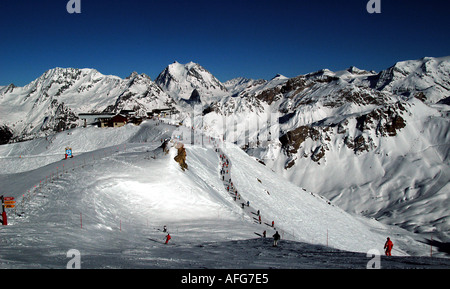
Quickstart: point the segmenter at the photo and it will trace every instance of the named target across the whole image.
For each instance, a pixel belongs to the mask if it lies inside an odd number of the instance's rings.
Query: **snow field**
[[[161,144],[159,140],[148,144],[127,144],[126,150],[122,149],[111,154],[103,154],[104,150],[97,150],[91,153],[100,153],[95,159],[90,159],[88,153],[78,155],[73,159],[79,162],[88,158],[88,164],[58,172],[58,180],[55,176],[52,181],[33,189],[22,199],[19,193],[13,194],[22,206],[18,206],[21,216],[16,216],[9,211],[9,226],[4,227],[12,233],[6,234],[5,243],[14,246],[12,251],[20,255],[23,250],[31,250],[27,244],[45,243],[36,246],[36,250],[43,251],[45,256],[37,253],[28,259],[35,267],[41,267],[35,263],[47,264],[51,268],[54,261],[47,260],[52,256],[61,253],[62,248],[75,248],[85,253],[101,255],[110,250],[120,257],[122,248],[130,246],[145,247],[154,240],[162,242],[163,235],[157,228],[167,225],[173,237],[171,243],[179,243],[189,244],[197,242],[254,237],[252,230],[240,230],[243,223],[241,213],[219,192],[210,193],[210,189],[222,186],[216,173],[218,157],[213,152],[198,160],[199,163],[208,164],[205,169],[194,170],[183,173],[173,158],[177,150],[171,149],[168,155],[154,149]],[[33,188],[33,184],[56,165],[60,165],[67,161],[60,161],[19,175],[27,175],[28,184],[21,186]],[[30,237],[20,243],[15,243],[14,230],[28,232]],[[15,181],[3,182],[6,178],[1,181],[7,186],[19,190]],[[57,254],[50,248],[60,248]],[[236,232],[229,234],[235,228]]]
[[[287,268],[300,266],[298,257],[312,267],[320,265],[302,255],[290,240],[306,242],[300,250],[306,251],[323,250],[313,244],[325,245],[328,231],[328,248],[346,249],[364,253],[374,248],[382,252],[386,234],[391,229],[372,220],[360,220],[329,204],[318,195],[313,195],[284,180],[233,145],[227,143],[221,147],[231,162],[231,175],[233,182],[244,199],[250,201],[250,209],[261,210],[263,225],[256,224],[252,212],[243,210],[225,189],[220,176],[220,160],[213,147],[186,144],[188,170],[183,172],[174,160],[177,150],[172,147],[167,155],[159,148],[162,138],[170,137],[176,127],[162,124],[148,123],[138,129],[126,126],[135,133],[126,132],[127,137],[119,136],[124,130],[117,130],[116,144],[75,155],[74,159],[62,160],[16,174],[2,174],[0,180],[7,195],[15,196],[18,204],[23,201],[24,205],[18,206],[17,215],[8,210],[10,225],[0,228],[2,237],[0,244],[0,268],[64,268],[69,259],[65,255],[70,248],[80,250],[83,268],[197,268],[208,267],[221,268],[274,267]],[[270,242],[254,239],[266,229],[269,239],[275,232],[264,223],[271,224],[272,219],[282,235],[281,245],[285,242],[287,251],[279,261],[273,259],[277,253],[264,251],[271,247]],[[112,135],[102,135],[93,130],[80,128],[80,134],[85,133],[87,139],[96,137],[99,145]],[[403,245],[409,240],[411,246],[418,246],[411,238],[401,242],[393,238],[397,245],[394,249],[394,255],[406,255]],[[173,239],[167,245],[162,244],[165,234],[161,229],[166,224]],[[209,144],[208,138],[197,133],[197,141]],[[55,166],[60,168],[66,163],[64,172],[59,171],[56,178]],[[70,137],[66,133],[56,137]],[[33,142],[21,143],[33,146]],[[345,267],[349,262],[342,260]]]
[[[0,146],[0,162],[2,165],[1,173],[15,173],[28,171],[60,160],[64,157],[65,147],[70,146],[74,155],[79,155],[83,153],[123,144],[132,136],[136,135],[140,128],[133,125],[127,125],[126,127],[116,128],[100,128],[96,127],[78,128],[44,138],[40,138],[25,142],[4,145]]]

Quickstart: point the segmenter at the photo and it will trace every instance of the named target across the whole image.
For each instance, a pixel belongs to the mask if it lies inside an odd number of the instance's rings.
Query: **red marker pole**
[[[2,194],[1,198],[2,208],[2,225],[7,225],[7,217],[4,204],[4,198]]]
[[[3,225],[7,225],[7,216],[5,211],[3,211],[2,214]]]

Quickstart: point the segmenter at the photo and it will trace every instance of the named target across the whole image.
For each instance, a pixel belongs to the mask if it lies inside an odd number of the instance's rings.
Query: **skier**
[[[167,232],[167,228],[166,225],[164,225],[163,230],[163,232]]]
[[[272,227],[274,227],[274,221],[272,221]]]
[[[261,225],[261,216],[259,216],[259,222]]]
[[[277,230],[276,232],[273,236],[274,242],[273,247],[277,247],[277,244],[280,239],[280,236]]]
[[[247,207],[249,207],[249,201],[247,201]]]
[[[389,239],[391,238],[387,237],[387,240],[384,246],[385,251],[385,255],[387,256],[391,256],[391,250],[393,247],[393,242]]]
[[[164,238],[166,239],[165,244],[169,244],[168,243],[171,238],[170,234],[168,233],[166,237]]]
[[[263,238],[266,238],[266,230],[264,230],[263,234]]]

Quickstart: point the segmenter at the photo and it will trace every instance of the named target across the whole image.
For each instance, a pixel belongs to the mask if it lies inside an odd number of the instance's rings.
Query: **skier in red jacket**
[[[170,234],[167,234],[166,239],[165,237],[166,241],[165,244],[169,244],[168,243],[171,238]]]
[[[386,242],[384,246],[385,251],[385,255],[387,256],[391,256],[391,251],[393,246],[393,242],[391,241],[389,237],[388,237]]]

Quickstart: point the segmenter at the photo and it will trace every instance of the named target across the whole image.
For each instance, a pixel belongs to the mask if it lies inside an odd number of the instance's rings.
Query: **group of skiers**
[[[225,180],[225,176],[229,174],[229,167],[230,163],[227,157],[223,153],[219,153],[219,157],[222,163],[221,162],[222,169],[221,167],[220,174],[221,176],[227,191],[233,194],[234,200],[236,201],[241,199],[241,197],[237,190],[234,186],[230,176],[228,180]],[[273,244],[274,247],[277,247],[278,242],[281,238],[277,230],[276,232],[273,236],[274,243]],[[248,208],[250,204],[249,200],[246,203],[244,202],[241,203],[242,209],[244,209],[246,205]],[[263,223],[262,222],[261,219],[260,210],[257,211],[257,212],[259,224]],[[266,230],[264,230],[263,234],[263,238],[266,238]],[[274,221],[272,221],[272,225],[271,226],[275,229],[274,225]],[[220,152],[220,150],[216,148],[216,152]]]
[[[394,245],[393,244],[389,237],[388,237],[386,242],[384,246],[386,256],[392,256],[391,253],[391,251]],[[277,230],[273,236],[273,247],[277,247],[278,246],[278,242],[281,238],[281,237]],[[168,234],[164,237],[165,243],[166,244],[168,244],[169,240],[171,240],[171,237],[167,230],[167,228],[165,224],[162,231]],[[263,234],[263,238],[266,238],[266,230],[264,230]],[[274,224],[274,222],[273,221],[272,224],[272,228]]]
[[[225,176],[229,174],[229,169],[228,169],[230,164],[228,159],[227,158],[224,154],[220,154],[219,156],[222,162],[222,167],[220,171],[221,176],[227,191],[233,194],[234,198],[235,201],[241,198],[236,188],[235,188],[230,176],[227,181],[226,179],[225,181]]]
[[[386,242],[384,246],[386,256],[392,256],[391,253],[391,251],[394,245],[393,244],[389,237],[388,237]],[[281,237],[277,230],[273,236],[273,247],[277,247],[278,245],[278,243],[281,238]],[[165,243],[166,244],[168,244],[169,240],[171,240],[171,237],[167,230],[167,228],[165,224],[162,231],[168,234],[164,237]],[[263,238],[266,238],[266,230],[264,230],[263,234]],[[272,221],[272,225],[273,227],[273,223]]]

